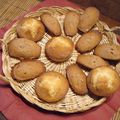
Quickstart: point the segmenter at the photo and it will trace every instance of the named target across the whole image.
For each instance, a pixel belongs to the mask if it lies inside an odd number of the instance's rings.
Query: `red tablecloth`
[[[25,100],[11,89],[9,85],[7,85],[3,82],[0,79],[0,111],[6,116],[8,120],[65,120],[63,119],[68,120],[110,120],[113,116],[113,115],[117,110],[120,106],[120,91],[119,91],[110,98],[104,104],[100,106],[87,111],[87,112],[82,113],[70,114],[63,114],[46,111],[35,106],[31,104]],[[45,0],[44,2],[40,3],[35,7],[30,11],[34,11],[40,8],[40,7],[51,6],[69,6],[75,8],[79,8],[80,6],[74,3],[72,3],[66,0]],[[3,28],[1,28],[0,33],[0,37],[2,38],[5,32],[16,20],[14,22]],[[0,68],[2,68],[1,53],[0,54]],[[2,69],[0,69],[0,73],[2,73]]]

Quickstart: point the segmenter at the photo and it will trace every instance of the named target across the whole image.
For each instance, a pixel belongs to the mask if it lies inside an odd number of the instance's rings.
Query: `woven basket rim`
[[[92,108],[101,104],[106,101],[106,98],[105,97],[100,99],[100,100],[97,101],[91,104],[90,105],[83,108],[79,110],[78,109],[73,111],[67,111],[63,109],[53,109],[46,106],[46,107],[41,105],[38,101],[34,101],[34,98],[32,98],[27,94],[24,92],[22,92],[18,86],[16,86],[14,82],[9,80],[11,86],[14,90],[28,101],[33,104],[34,104],[43,109],[49,110],[52,111],[56,111],[66,113],[70,113],[83,112]],[[79,11],[84,11],[81,9],[76,9],[69,7],[64,7],[56,6],[53,6],[49,7],[43,7],[37,10],[38,11],[31,12],[24,16],[25,17],[29,16],[30,15],[40,11],[40,10],[54,8],[64,8],[76,11],[81,10]],[[6,40],[6,38],[9,33],[16,25],[19,20],[17,20],[7,31],[4,35],[3,39],[3,43],[5,38]],[[2,54],[2,61],[4,61],[3,56]],[[3,64],[2,69],[4,66]],[[110,29],[109,26],[108,29]]]

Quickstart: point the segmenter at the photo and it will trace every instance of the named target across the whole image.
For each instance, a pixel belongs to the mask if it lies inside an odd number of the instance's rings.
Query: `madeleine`
[[[120,46],[119,45],[106,43],[107,44],[102,44],[97,46],[95,49],[94,54],[96,54],[96,55],[108,60],[120,60]]]
[[[87,93],[88,92],[86,82],[86,75],[85,74],[80,67],[76,64],[71,64],[71,65],[67,67],[67,75],[69,82],[70,85],[73,90],[76,94],[83,95]]]
[[[16,64],[15,65],[12,69],[11,74],[13,78],[14,79],[19,82],[30,80],[31,80],[37,77],[42,73],[46,71],[46,69],[43,63],[38,60],[30,60],[28,61],[23,61]]]
[[[72,36],[76,35],[76,34],[78,31],[79,18],[80,18],[79,14],[75,12],[71,11],[67,13],[64,20],[64,28],[66,35]]]
[[[109,66],[109,63],[100,57],[95,55],[91,55],[81,54],[83,55],[79,55],[77,59],[77,63],[79,63],[79,64],[91,69],[92,69],[102,66]]]
[[[59,22],[60,21],[56,20],[58,19],[48,13],[43,13],[41,16],[41,20],[47,29],[52,33],[57,36],[60,35],[61,35],[62,32],[61,29]]]
[[[90,51],[96,47],[100,42],[102,39],[102,34],[98,31],[95,30],[88,32],[82,35],[79,39],[76,44],[76,49],[80,52],[82,53]]]
[[[98,9],[94,7],[88,7],[85,11],[80,17],[79,27],[78,27],[80,31],[84,32],[88,32],[97,22],[99,19],[100,13]]]
[[[41,53],[41,47],[36,43],[35,42],[25,38],[17,38],[15,39],[14,39],[11,41],[10,42],[8,45],[8,52],[11,57],[17,58],[21,60],[24,59],[34,59],[39,57]]]

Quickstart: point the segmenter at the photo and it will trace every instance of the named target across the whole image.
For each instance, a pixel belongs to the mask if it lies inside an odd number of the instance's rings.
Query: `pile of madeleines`
[[[42,100],[48,102],[56,102],[64,98],[68,91],[69,87],[71,87],[74,93],[78,95],[83,95],[88,93],[89,91],[98,96],[110,96],[119,89],[120,85],[120,79],[119,75],[116,70],[111,67],[110,62],[111,60],[117,63],[120,58],[120,46],[113,44],[105,43],[107,44],[99,44],[102,39],[102,34],[100,31],[92,29],[95,25],[99,18],[99,10],[93,7],[89,7],[84,11],[82,15],[81,15],[76,12],[72,11],[68,12],[65,16],[63,25],[66,36],[61,36],[62,32],[59,21],[52,15],[48,13],[44,13],[39,17],[42,19],[38,20],[30,17],[24,18],[17,23],[16,30],[19,37],[12,40],[8,43],[8,52],[11,57],[21,60],[13,67],[11,71],[11,75],[13,79],[19,82],[23,82],[37,78],[35,85],[35,91],[38,97]],[[46,71],[45,65],[38,59],[40,56],[42,47],[37,43],[44,37],[45,31],[50,33],[55,36],[46,43],[45,48],[45,53],[48,59],[58,64],[67,61],[71,56],[74,49],[76,49],[79,53],[76,63],[71,65],[67,66],[66,71],[66,77],[60,73],[53,71]],[[83,33],[75,45],[69,37],[69,36],[73,36],[77,34],[79,30]],[[89,71],[87,76],[81,68],[82,66]],[[93,54],[85,54],[93,50]]]

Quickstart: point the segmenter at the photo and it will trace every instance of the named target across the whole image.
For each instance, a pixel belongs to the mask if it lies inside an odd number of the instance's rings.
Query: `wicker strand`
[[[7,83],[10,84],[9,80],[4,76],[0,74],[0,80],[2,80]]]

